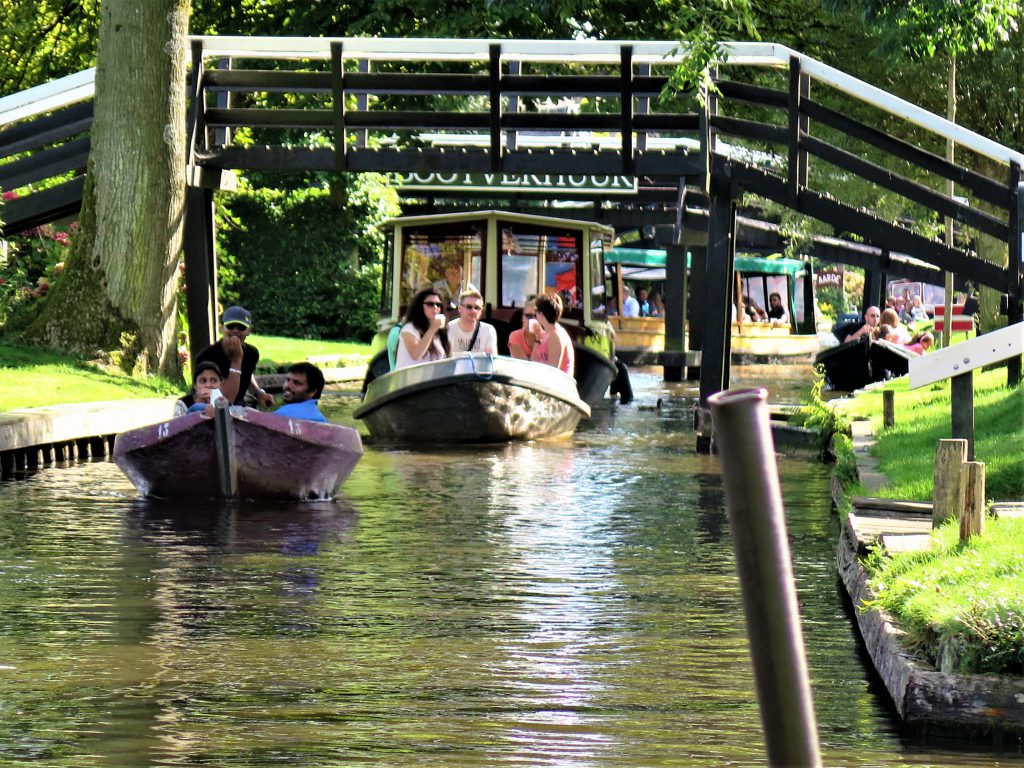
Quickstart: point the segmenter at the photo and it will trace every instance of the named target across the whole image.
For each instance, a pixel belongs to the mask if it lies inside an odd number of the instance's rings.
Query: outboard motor
[[[616,357],[615,362],[617,373],[609,388],[610,395],[614,395],[618,394],[620,403],[624,405],[628,404],[633,401],[634,397],[627,366],[621,360]]]

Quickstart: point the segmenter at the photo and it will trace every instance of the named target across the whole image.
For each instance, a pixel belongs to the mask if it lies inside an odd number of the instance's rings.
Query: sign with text
[[[825,287],[832,287],[843,288],[843,283],[844,269],[843,265],[836,265],[825,265],[818,268],[815,274],[816,288],[819,290]]]
[[[637,178],[630,176],[552,174],[441,173],[415,173],[411,174],[395,174],[393,178],[397,186],[404,191],[477,191],[484,192],[502,190],[525,192],[546,192],[627,195],[635,194],[637,190]]]

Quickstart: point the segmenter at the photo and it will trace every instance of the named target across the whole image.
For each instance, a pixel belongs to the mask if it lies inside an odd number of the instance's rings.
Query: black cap
[[[244,325],[248,328],[252,326],[252,320],[251,313],[246,309],[240,306],[231,306],[223,313],[222,320],[222,324],[237,323]]]

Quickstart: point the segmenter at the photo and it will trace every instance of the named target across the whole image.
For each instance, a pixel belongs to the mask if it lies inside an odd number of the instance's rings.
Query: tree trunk
[[[185,71],[189,0],[106,0],[102,3],[93,129],[79,231],[64,271],[48,297],[39,317],[26,329],[25,340],[86,356],[108,355],[132,372],[177,375],[180,370],[176,346],[176,305],[177,271],[181,245],[185,180]]]

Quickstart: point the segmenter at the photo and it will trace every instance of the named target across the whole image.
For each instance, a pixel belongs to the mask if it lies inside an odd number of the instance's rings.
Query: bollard
[[[967,441],[963,439],[943,439],[938,442],[935,461],[932,528],[937,527],[946,520],[959,515],[963,500],[961,479],[962,467],[967,458]]]
[[[884,428],[892,428],[895,424],[895,416],[894,391],[890,390],[884,390],[882,394],[883,396],[883,424]]]
[[[214,412],[214,423],[215,441],[221,494],[229,499],[237,496],[237,470],[234,451],[234,442],[233,419],[230,413],[230,405],[225,397],[217,397]]]
[[[774,766],[821,766],[818,739],[802,637],[774,449],[771,437],[766,389],[724,391],[707,398],[712,415],[742,593],[748,640],[752,658],[769,763]]]
[[[985,466],[984,462],[968,461],[962,465],[962,482],[964,503],[959,512],[960,534],[960,544],[966,543],[971,536],[983,533],[986,502],[985,501]]]

